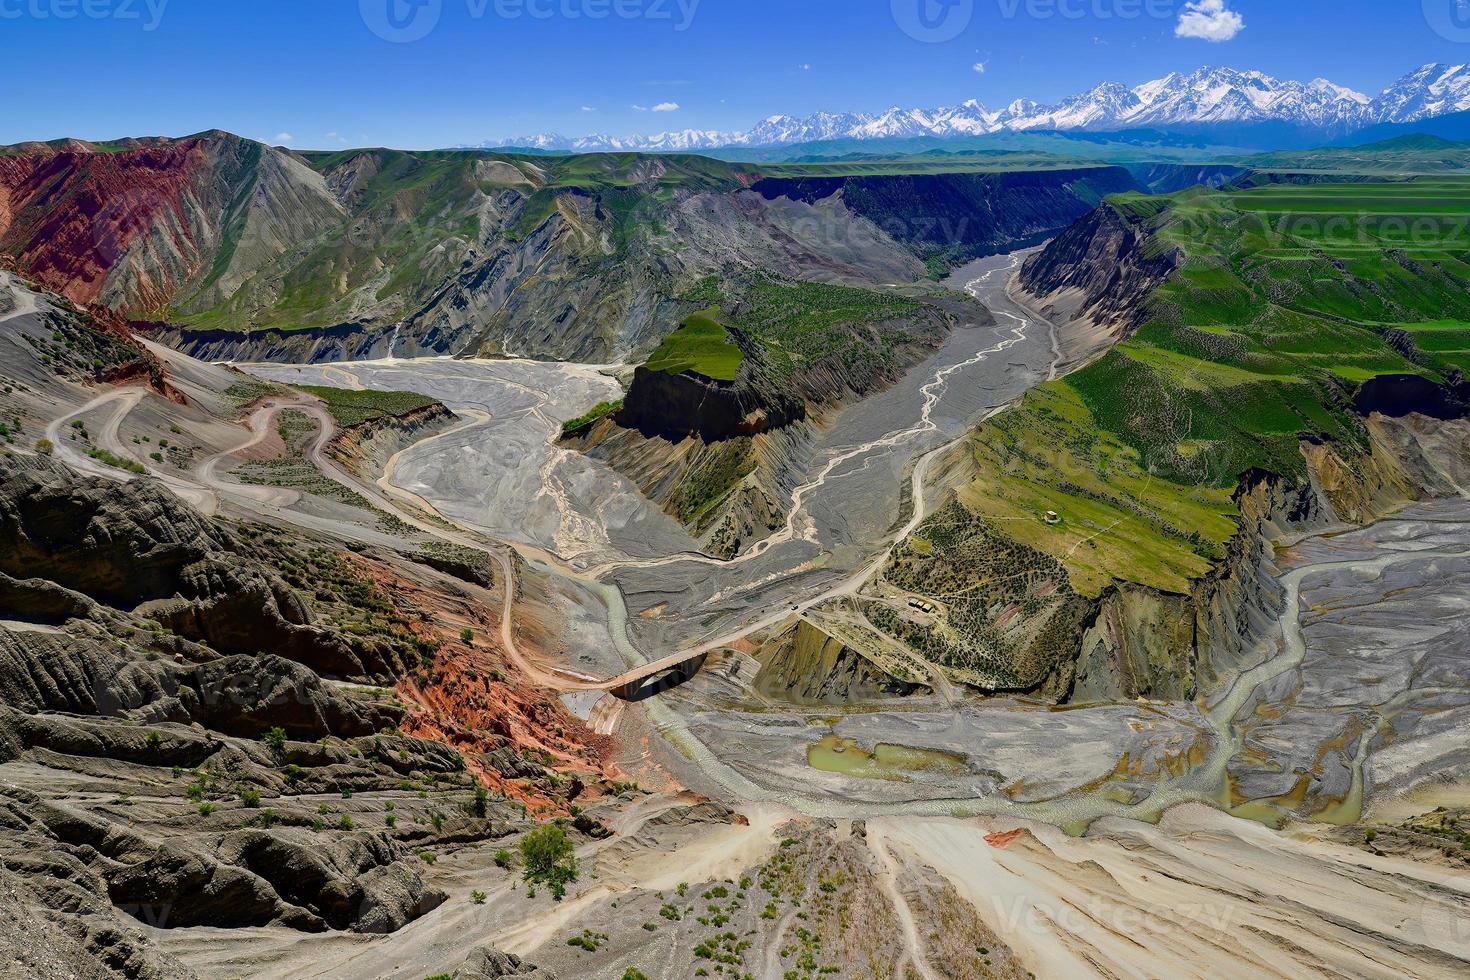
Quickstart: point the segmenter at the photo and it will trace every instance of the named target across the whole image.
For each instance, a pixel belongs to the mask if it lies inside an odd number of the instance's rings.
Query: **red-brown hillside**
[[[245,276],[232,270],[238,264],[250,265],[260,253],[277,253],[317,235],[340,211],[318,176],[290,155],[226,133],[212,132],[177,140],[153,139],[102,147],[73,141],[15,146],[0,154],[0,250],[12,257],[20,271],[39,284],[81,305],[101,304],[133,316],[163,312],[183,296],[207,291],[229,293]]]

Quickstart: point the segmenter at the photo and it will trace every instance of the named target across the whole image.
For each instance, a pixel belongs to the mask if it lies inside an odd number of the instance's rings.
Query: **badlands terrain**
[[[14,914],[0,931],[0,974],[90,977],[671,977],[1458,976],[1470,968],[1469,818],[1470,524],[1466,358],[1470,243],[1453,221],[1410,237],[1385,218],[1470,196],[1458,177],[1361,183],[1362,174],[1233,168],[1224,187],[1162,191],[1128,168],[1056,164],[905,175],[770,175],[694,158],[289,153],[210,133],[190,141],[20,148],[5,156],[0,299],[0,881]],[[914,217],[951,207],[986,216],[968,234],[930,242]],[[1314,216],[1342,213],[1362,226],[1341,242]],[[58,247],[65,228],[105,229],[94,245]],[[123,201],[83,216],[75,201]]]

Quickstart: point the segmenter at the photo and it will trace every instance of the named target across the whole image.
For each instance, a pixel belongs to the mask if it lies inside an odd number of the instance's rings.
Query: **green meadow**
[[[744,355],[730,337],[724,325],[718,321],[719,307],[689,316],[667,337],[644,365],[648,370],[670,374],[693,373],[713,380],[729,382],[735,380]]]

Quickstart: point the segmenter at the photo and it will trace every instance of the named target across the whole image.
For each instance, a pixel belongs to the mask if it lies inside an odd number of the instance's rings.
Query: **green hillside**
[[[1351,403],[1357,384],[1378,375],[1417,373],[1437,381],[1455,380],[1470,362],[1469,232],[1470,180],[1437,178],[1393,184],[1274,186],[1242,192],[1187,192],[1164,198],[1121,195],[1106,204],[1147,227],[1156,246],[1182,249],[1184,266],[1152,299],[1149,322],[1095,364],[1029,394],[1021,406],[980,429],[972,439],[976,478],[959,492],[963,503],[1017,541],[1062,559],[1078,591],[1094,595],[1116,578],[1180,593],[1209,568],[1234,530],[1232,494],[1242,474],[1255,469],[1304,480],[1307,468],[1298,443],[1305,436],[1328,443],[1349,462],[1369,452],[1367,434]],[[1062,516],[1058,525],[1042,520],[1048,509]]]
[[[648,370],[673,374],[689,372],[717,381],[734,381],[744,355],[730,338],[724,326],[718,320],[718,307],[703,312],[690,315],[667,337],[644,365]]]

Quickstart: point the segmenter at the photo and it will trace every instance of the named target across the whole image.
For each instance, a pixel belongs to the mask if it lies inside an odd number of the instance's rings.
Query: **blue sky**
[[[151,134],[179,135],[215,127],[303,148],[351,145],[450,146],[544,131],[623,134],[685,128],[740,129],[769,114],[945,105],[971,98],[999,107],[1020,96],[1048,102],[1109,79],[1134,84],[1168,72],[1219,63],[1300,78],[1323,76],[1372,94],[1405,72],[1429,61],[1470,62],[1470,37],[1433,28],[1419,0],[1197,0],[1244,24],[1225,42],[1175,36],[1186,0],[0,0],[0,80],[9,96],[0,125],[0,143],[73,136],[92,139]],[[920,3],[929,6],[938,39],[917,40]],[[1421,0],[1444,7],[1444,25],[1454,7],[1470,26],[1470,0]],[[411,40],[391,42],[396,23]]]

